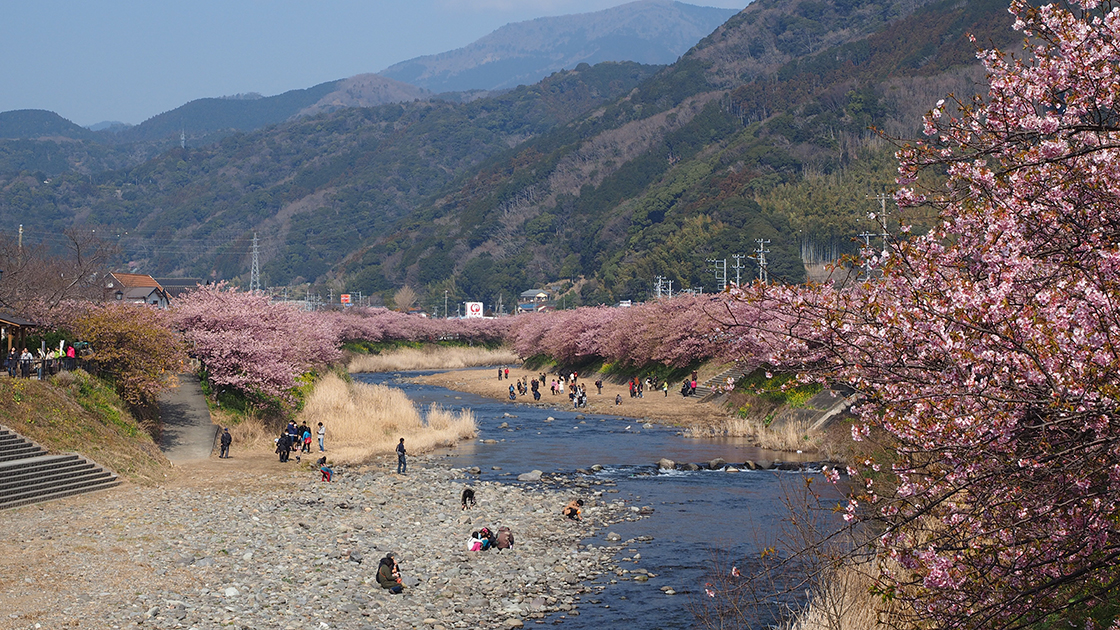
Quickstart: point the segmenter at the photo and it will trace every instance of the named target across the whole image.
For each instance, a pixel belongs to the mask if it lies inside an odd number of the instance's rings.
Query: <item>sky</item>
[[[379,71],[399,61],[459,48],[508,23],[541,17],[596,11],[625,3],[619,0],[72,0],[4,1],[0,8],[0,111],[44,108],[86,127],[106,120],[135,124],[194,99],[255,92],[268,96],[358,74]],[[742,9],[746,0],[692,0],[690,4]]]

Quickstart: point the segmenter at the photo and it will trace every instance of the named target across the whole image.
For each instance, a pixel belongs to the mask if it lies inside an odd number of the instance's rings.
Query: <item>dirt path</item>
[[[695,398],[683,398],[673,386],[666,397],[661,391],[646,392],[643,398],[631,398],[627,385],[604,382],[602,394],[597,394],[593,378],[589,381],[579,381],[586,384],[588,392],[588,406],[580,411],[588,413],[623,416],[644,419],[674,426],[708,426],[726,418],[728,414],[716,403],[701,403]],[[517,378],[532,379],[534,373],[525,369],[510,370],[510,380],[497,380],[497,369],[486,368],[458,370],[420,377],[416,381],[502,400],[508,400],[508,391],[510,384],[515,384]],[[548,374],[545,384],[541,389],[541,403],[554,405],[559,408],[570,409],[567,393],[552,395],[548,385],[555,376]],[[518,402],[533,402],[531,394],[518,398]],[[621,396],[621,405],[615,405],[616,395]]]

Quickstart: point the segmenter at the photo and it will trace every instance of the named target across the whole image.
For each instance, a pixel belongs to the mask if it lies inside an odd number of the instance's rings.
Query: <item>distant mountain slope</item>
[[[543,18],[507,25],[463,48],[439,54],[420,57],[393,65],[378,74],[437,92],[511,88],[521,84],[531,84],[560,69],[573,68],[580,63],[594,64],[603,61],[634,61],[646,64],[669,64],[734,14],[735,10],[695,6],[667,0],[640,0],[599,12]]]
[[[147,142],[172,138],[177,140],[182,130],[193,141],[224,130],[251,131],[268,125],[282,122],[296,115],[299,111],[312,106],[325,96],[336,90],[342,81],[330,81],[310,88],[293,90],[274,96],[266,97],[254,96],[234,98],[204,98],[191,101],[181,106],[153,117],[140,124],[115,133],[107,131],[100,132],[103,141],[119,143]]]
[[[308,116],[349,107],[371,107],[391,103],[402,102],[428,98],[432,94],[424,89],[376,74],[361,74],[334,83],[334,89],[321,97],[318,101],[296,113],[301,116]]]
[[[47,137],[59,137],[84,140],[91,140],[97,137],[95,133],[68,120],[51,111],[29,109],[0,112],[0,139],[31,139]]]

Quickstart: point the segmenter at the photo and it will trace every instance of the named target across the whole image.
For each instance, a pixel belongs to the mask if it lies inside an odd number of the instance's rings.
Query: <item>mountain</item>
[[[74,140],[92,140],[96,137],[93,132],[70,121],[53,112],[42,110],[15,110],[0,113],[0,139],[64,138]]]
[[[508,89],[522,84],[532,84],[554,72],[583,63],[594,64],[603,61],[634,61],[646,64],[669,64],[734,14],[734,10],[695,6],[667,0],[641,0],[605,10],[591,13],[543,18],[507,25],[465,47],[440,54],[419,57],[390,66],[378,74],[438,92]]]
[[[657,275],[681,287],[711,288],[714,279],[706,259],[726,259],[733,278],[733,257],[765,249],[771,279],[793,282],[806,278],[808,264],[857,251],[856,234],[878,231],[867,219],[872,197],[893,187],[893,146],[869,128],[903,138],[919,133],[921,113],[951,91],[967,99],[983,76],[966,33],[999,47],[1017,42],[1002,0],[757,0],[707,36],[669,67],[652,67],[629,63],[582,64],[531,85],[463,103],[436,98],[365,108],[344,108],[225,137],[213,145],[175,148],[135,167],[90,175],[64,174],[47,181],[25,174],[0,177],[0,226],[23,222],[30,238],[79,223],[113,235],[139,272],[244,279],[250,265],[249,244],[258,233],[264,284],[310,283],[378,295],[409,284],[423,295],[489,301],[561,279],[570,281],[569,305],[646,298]],[[907,216],[917,229],[929,218]]]

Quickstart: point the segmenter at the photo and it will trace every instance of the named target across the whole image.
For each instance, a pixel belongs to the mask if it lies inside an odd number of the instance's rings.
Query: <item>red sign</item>
[[[342,304],[350,304],[351,302],[351,295],[349,294],[340,294],[341,305]]]

